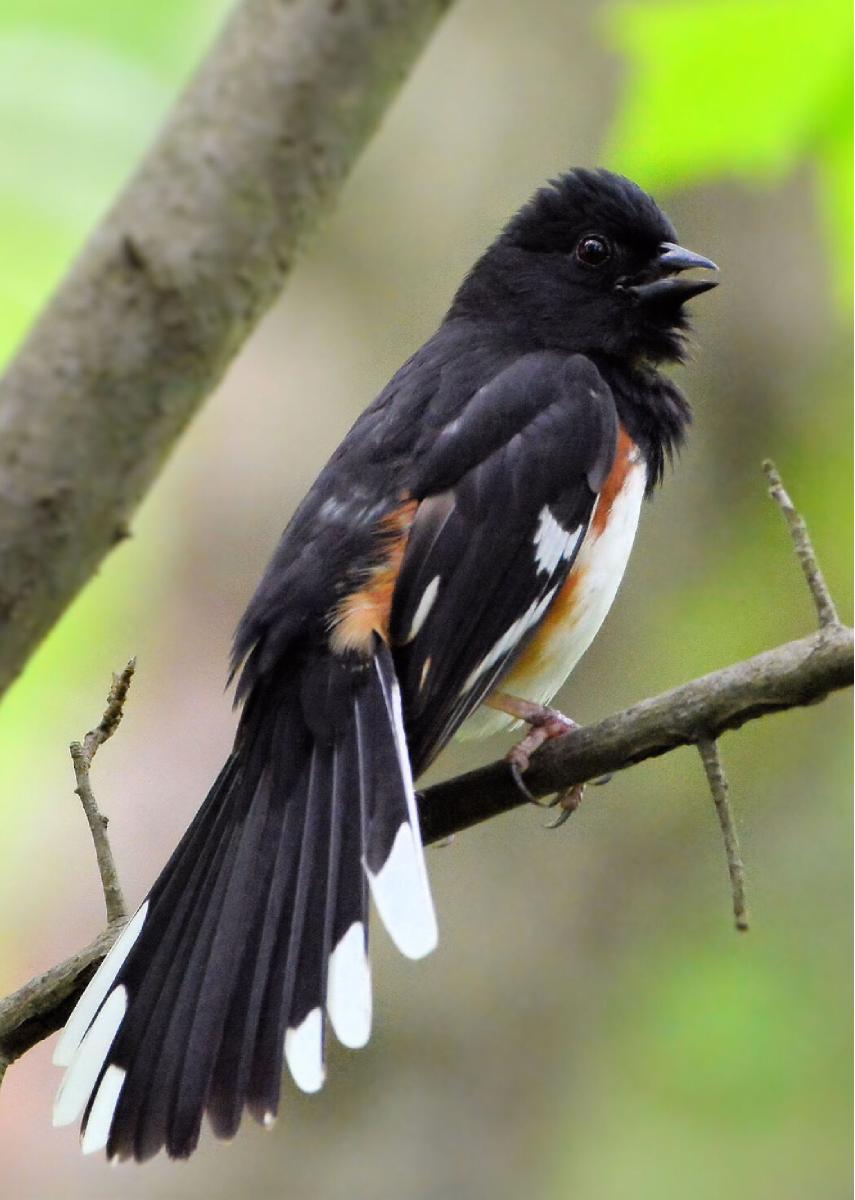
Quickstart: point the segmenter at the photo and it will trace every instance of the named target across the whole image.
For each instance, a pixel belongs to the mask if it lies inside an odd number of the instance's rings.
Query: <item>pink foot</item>
[[[506,757],[517,786],[530,801],[540,807],[561,807],[558,816],[548,827],[555,828],[563,824],[581,804],[584,793],[584,784],[576,785],[561,792],[553,798],[545,802],[534,797],[525,785],[522,777],[529,767],[532,755],[546,742],[555,738],[566,736],[579,727],[577,723],[557,710],[502,693],[498,693],[490,698],[490,705],[525,721],[530,727],[526,736],[508,752]]]

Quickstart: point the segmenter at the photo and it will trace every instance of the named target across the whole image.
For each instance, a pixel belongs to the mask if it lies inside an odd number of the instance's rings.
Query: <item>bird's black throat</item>
[[[671,461],[682,445],[692,418],[691,407],[676,383],[646,362],[631,364],[602,356],[593,356],[602,376],[612,391],[621,422],[644,454],[647,466],[647,495],[662,481],[666,463]]]

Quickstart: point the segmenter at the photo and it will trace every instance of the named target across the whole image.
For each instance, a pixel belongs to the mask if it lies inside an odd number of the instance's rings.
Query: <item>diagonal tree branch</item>
[[[853,667],[853,630],[841,625],[835,625],[705,676],[636,705],[595,724],[580,727],[567,736],[547,743],[534,755],[524,785],[534,798],[542,798],[706,738],[711,738],[772,713],[819,702],[834,691],[851,686]],[[515,783],[507,762],[501,761],[430,787],[421,796],[419,810],[425,841],[437,841],[528,802]]]
[[[187,423],[220,378],[237,349],[279,293],[303,242],[330,204],[450,0],[242,0],[172,112],[160,136],[123,192],[97,228],[0,382],[0,692],[8,687],[42,638],[127,528],[128,521]]]
[[[853,664],[853,633],[843,625],[835,625],[647,700],[594,725],[578,728],[570,736],[546,744],[533,758],[525,783],[535,797],[544,797],[562,789],[732,729],[774,712],[814,703],[851,683]],[[107,928],[91,946],[28,984],[0,1004],[0,1069],[63,1025],[74,1002],[117,935],[120,927]],[[499,762],[427,789],[420,797],[419,810],[425,842],[435,842],[527,802],[513,781],[507,762]]]

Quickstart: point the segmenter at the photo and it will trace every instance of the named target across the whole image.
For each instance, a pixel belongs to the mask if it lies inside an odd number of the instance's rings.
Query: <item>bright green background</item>
[[[644,523],[620,603],[563,699],[584,720],[808,630],[813,617],[777,513],[765,499],[758,461],[771,453],[810,524],[844,617],[850,618],[851,41],[849,6],[832,0],[718,0],[684,3],[494,5],[474,0],[452,11],[276,310],[188,435],[120,548],[48,641],[0,710],[0,991],[81,945],[100,922],[94,867],[73,796],[64,745],[96,719],[109,672],[136,651],[141,663],[125,727],[96,768],[129,896],[139,899],[201,796],[227,745],[231,718],[221,692],[228,637],[281,524],[355,413],[437,321],[457,279],[499,224],[537,182],[575,162],[606,162],[651,188],[675,219],[684,241],[721,263],[722,288],[696,305],[696,360],[680,374],[697,410],[693,440]],[[247,1129],[229,1150],[209,1142],[187,1169],[157,1165],[119,1177],[77,1157],[72,1137],[46,1128],[54,1075],[43,1047],[11,1071],[0,1098],[0,1147],[14,1196],[233,1196],[238,1185],[256,1196],[542,1197],[773,1200],[849,1195],[849,701],[839,696],[820,708],[764,721],[723,741],[745,844],[754,927],[743,939],[730,930],[725,866],[697,760],[687,751],[628,773],[594,796],[561,835],[543,835],[532,812],[505,819],[430,857],[445,939],[439,956],[418,968],[378,953],[378,1034],[363,1056],[338,1055],[321,1100],[290,1099],[275,1135]],[[140,155],[225,9],[209,0],[151,0],[143,6],[78,0],[6,1],[0,20],[0,355],[9,356],[82,240]],[[471,752],[451,751],[444,771],[472,762]]]

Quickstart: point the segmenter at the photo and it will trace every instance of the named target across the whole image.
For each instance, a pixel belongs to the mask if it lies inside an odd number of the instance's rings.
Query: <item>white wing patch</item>
[[[526,633],[537,624],[545,613],[558,588],[557,585],[551,589],[538,601],[533,602],[523,614],[513,622],[484,658],[473,670],[467,678],[461,690],[462,696],[471,690],[478,680],[508,653],[514,650]]]
[[[421,629],[437,597],[440,584],[440,576],[438,575],[433,578],[424,591],[415,612],[406,642],[412,641]]]
[[[550,630],[549,653],[537,677],[527,675],[524,660],[503,679],[501,686],[516,695],[540,704],[549,704],[595,637],[613,602],[626,567],[636,532],[646,484],[646,468],[643,461],[637,459],[632,465],[622,488],[613,501],[608,521],[602,532],[597,532],[592,519],[571,570],[575,584],[573,609],[566,619]],[[516,726],[517,722],[502,712],[482,706],[466,722],[457,735],[460,739],[482,737]]]
[[[540,510],[538,526],[533,540],[537,570],[551,576],[562,561],[571,557],[583,531],[583,525],[577,525],[572,531],[567,531],[555,518],[547,504]]]
[[[627,565],[637,529],[646,483],[646,469],[643,462],[636,462],[629,471],[623,486],[613,500],[605,528],[598,534],[595,527],[596,505],[588,533],[581,546],[572,570],[577,581],[572,618],[559,626],[550,641],[549,668],[537,682],[536,694],[526,697],[541,703],[549,703],[593,641],[612,605]]]

